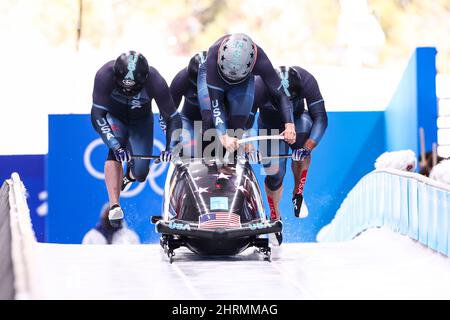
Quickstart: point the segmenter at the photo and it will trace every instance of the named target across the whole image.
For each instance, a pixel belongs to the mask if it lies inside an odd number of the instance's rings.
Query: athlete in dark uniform
[[[213,119],[213,125],[218,131],[220,140],[227,150],[237,150],[237,139],[227,134],[227,129],[244,129],[252,108],[255,88],[255,75],[259,75],[276,101],[284,126],[283,134],[286,141],[292,144],[295,140],[295,129],[293,121],[292,106],[282,88],[281,83],[270,61],[263,50],[258,46],[246,34],[233,34],[224,36],[215,42],[209,49],[206,63],[200,66],[198,78],[198,93],[202,117],[205,125],[205,119]]]
[[[294,175],[295,185],[293,193],[294,214],[299,217],[303,199],[303,191],[311,158],[311,152],[321,140],[326,130],[328,121],[324,101],[315,78],[306,70],[296,66],[288,68],[283,66],[276,70],[282,83],[282,88],[293,104],[296,135],[295,143],[289,145],[281,140],[279,146],[279,154],[287,154],[289,146],[292,150],[292,170]],[[259,107],[258,129],[274,129],[283,130],[283,119],[278,112],[277,101],[259,76],[256,81],[255,99],[252,114],[253,116]],[[271,213],[271,219],[280,219],[279,204],[282,192],[282,184],[286,171],[286,158],[263,164],[266,170],[265,188]],[[267,150],[261,150],[262,156],[272,155],[269,143]],[[248,126],[252,126],[254,118],[250,118]],[[306,216],[307,211],[303,211]],[[305,108],[305,100],[307,108]]]
[[[153,115],[150,101],[155,100],[161,115],[167,124],[166,137],[166,149],[161,154],[161,161],[169,161],[171,157],[171,152],[176,142],[171,139],[173,131],[181,128],[181,118],[175,108],[166,82],[156,69],[148,65],[146,58],[142,54],[132,51],[121,54],[115,61],[110,61],[100,68],[95,77],[91,115],[92,124],[110,150],[105,165],[105,179],[110,205],[109,218],[112,224],[119,225],[124,215],[119,203],[120,191],[135,180],[144,182],[149,171],[149,160],[131,159],[130,154],[151,154],[153,146]],[[127,162],[127,172],[124,178],[121,162]]]
[[[202,119],[198,97],[197,83],[199,68],[199,66],[205,62],[207,53],[206,51],[202,51],[191,58],[187,67],[179,71],[172,81],[170,86],[170,90],[176,109],[180,104],[182,99],[184,96],[184,101],[183,106],[180,112],[183,124],[183,143],[184,147],[183,154],[187,156],[192,155],[196,146],[201,144],[196,143],[201,139],[196,135],[201,133],[200,126],[195,134],[194,129],[195,123],[201,124]]]

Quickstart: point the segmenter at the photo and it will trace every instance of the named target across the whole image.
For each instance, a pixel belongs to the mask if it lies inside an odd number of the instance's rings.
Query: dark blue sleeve
[[[166,149],[168,150],[174,147],[174,145],[179,141],[171,139],[175,130],[181,129],[181,118],[174,105],[170,92],[168,85],[164,79],[154,67],[150,67],[149,74],[149,81],[147,82],[150,90],[153,94],[154,98],[159,110],[161,118],[164,120],[167,125],[166,132]]]
[[[185,68],[180,71],[177,74],[172,81],[170,85],[170,91],[174,104],[175,108],[178,109],[182,99],[189,87],[189,81],[187,68]]]
[[[266,94],[265,84],[259,76],[255,76],[255,91],[253,104],[252,109],[247,122],[246,129],[250,129],[253,127],[257,111],[266,102],[268,98]]]
[[[318,144],[322,138],[326,130],[328,123],[328,119],[326,110],[324,100],[320,91],[318,83],[314,76],[307,71],[297,66],[293,67],[301,76],[301,86],[303,95],[306,101],[309,113],[313,121],[313,124],[309,138],[313,140]]]
[[[95,76],[93,92],[93,101],[91,111],[91,122],[93,127],[99,134],[106,145],[112,150],[116,150],[120,148],[120,144],[107,120],[107,115],[109,112],[109,94],[111,93],[113,85],[112,82],[112,77],[106,65],[100,69]]]
[[[286,123],[294,123],[293,116],[293,107],[289,99],[286,95],[282,89],[281,81],[278,76],[272,64],[263,50],[258,46],[257,50],[257,61],[254,68],[253,72],[255,75],[259,75],[264,82],[268,91],[274,99],[276,103],[275,105],[279,107],[282,119]]]
[[[313,140],[318,144],[322,138],[326,130],[328,123],[327,113],[326,112],[324,102],[320,102],[322,103],[316,105],[313,107],[309,108],[309,113],[313,121],[313,124],[309,138]]]
[[[221,79],[217,69],[217,61],[218,51],[221,43],[224,36],[218,40],[209,48],[208,53],[206,64],[206,73],[207,75],[206,80],[210,99],[212,116],[214,125],[217,130],[222,134],[226,134],[227,127],[225,110],[224,105],[224,92],[225,88],[224,83]]]
[[[211,104],[211,109],[213,122],[214,126],[222,135],[226,134],[227,129],[228,129],[226,121],[226,115],[223,100],[224,102],[224,91],[217,88],[212,88],[208,85],[208,90],[210,98]]]

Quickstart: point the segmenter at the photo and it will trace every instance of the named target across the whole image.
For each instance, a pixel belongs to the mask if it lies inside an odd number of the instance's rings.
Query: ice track
[[[253,300],[266,299],[450,299],[450,259],[409,238],[392,232],[386,228],[368,230],[355,239],[347,242],[285,244],[273,250],[271,263],[265,261],[251,249],[236,257],[224,258],[201,258],[187,250],[176,250],[175,262],[171,266],[159,245],[111,246],[94,245],[90,246],[49,244],[37,243],[34,252],[36,283],[35,298],[42,299],[249,299]]]

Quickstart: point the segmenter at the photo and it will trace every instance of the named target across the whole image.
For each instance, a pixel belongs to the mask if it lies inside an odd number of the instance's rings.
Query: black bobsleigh
[[[274,233],[280,233],[282,229],[282,221],[269,221],[266,217],[259,186],[251,167],[245,159],[238,159],[231,164],[223,163],[216,159],[181,159],[172,163],[167,176],[163,204],[162,216],[153,217],[152,222],[156,224],[156,229],[161,235],[160,243],[172,263],[175,254],[174,250],[183,246],[200,255],[235,255],[250,247],[256,247],[270,262],[270,255],[271,251],[267,234]]]

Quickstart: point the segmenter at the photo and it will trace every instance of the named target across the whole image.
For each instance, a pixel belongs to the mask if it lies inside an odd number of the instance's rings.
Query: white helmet
[[[218,64],[219,73],[225,82],[234,84],[245,80],[251,72],[256,62],[257,54],[257,47],[250,37],[244,34],[233,34],[224,38],[219,48],[217,66]]]

